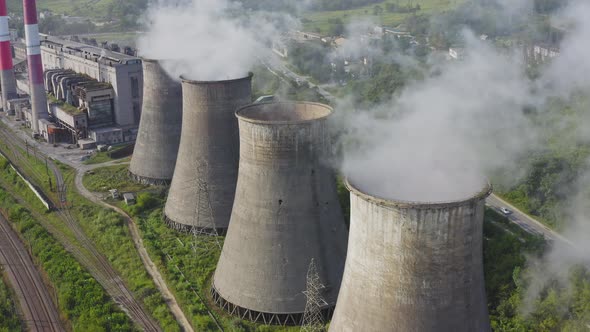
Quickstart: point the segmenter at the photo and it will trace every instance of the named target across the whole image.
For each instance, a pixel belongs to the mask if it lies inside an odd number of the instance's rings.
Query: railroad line
[[[84,249],[84,253],[71,244],[67,236],[54,227],[46,227],[49,223],[39,220],[64,246],[91,274],[102,286],[113,299],[130,318],[144,331],[162,331],[159,326],[132,293],[119,275],[90,239],[86,235],[73,215],[67,203],[67,189],[66,182],[60,170],[54,162],[46,158],[47,166],[55,176],[56,182],[57,199],[49,197],[56,209],[56,213],[72,232],[78,242]],[[27,167],[40,184],[49,175],[41,173],[31,165],[29,161],[18,150],[24,151],[28,149],[27,145],[5,128],[0,127],[0,137],[3,142],[12,148],[13,154],[5,153],[11,162],[17,161],[22,167]]]
[[[42,278],[35,266],[31,258],[15,232],[11,228],[4,216],[0,214],[0,264],[5,268],[10,282],[16,294],[24,323],[30,331],[55,332],[61,332],[65,330],[59,318],[59,311],[50,296],[50,292],[42,281]]]

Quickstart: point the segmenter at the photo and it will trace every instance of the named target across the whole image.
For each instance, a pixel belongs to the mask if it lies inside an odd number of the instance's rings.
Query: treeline
[[[528,291],[535,278],[544,278],[533,271],[530,266],[535,266],[531,262],[539,258],[546,249],[543,240],[527,233],[493,211],[487,210],[484,228],[484,264],[487,296],[491,322],[493,331],[532,331],[539,332],[562,331],[585,331],[590,320],[590,270],[581,266],[575,266],[564,272],[565,280],[552,280],[535,294]]]
[[[148,0],[113,0],[113,2],[108,5],[106,15],[106,19],[113,19],[117,20],[123,29],[135,28],[140,25],[139,20],[141,16],[147,8],[148,4]]]
[[[312,7],[313,9],[330,11],[335,10],[341,10],[352,9],[365,6],[383,2],[383,0],[318,0],[313,2]]]
[[[587,96],[581,94],[573,96],[569,101],[559,98],[550,99],[543,108],[527,110],[529,117],[536,123],[545,125],[544,137],[539,138],[543,141],[544,149],[535,151],[518,162],[526,172],[518,181],[510,186],[499,186],[498,188],[506,198],[528,213],[538,217],[551,226],[560,229],[567,226],[567,222],[571,216],[571,201],[575,194],[579,192],[579,181],[582,175],[589,171],[588,158],[590,158],[590,142],[586,141],[578,135],[581,124],[587,122],[587,107],[589,100]]]

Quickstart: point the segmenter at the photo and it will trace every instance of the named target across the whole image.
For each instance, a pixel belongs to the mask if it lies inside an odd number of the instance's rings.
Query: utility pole
[[[307,274],[307,289],[303,292],[307,298],[302,325],[300,331],[303,332],[321,332],[325,331],[325,325],[322,313],[322,308],[328,305],[321,295],[321,291],[326,287],[321,282],[314,259],[312,257]]]
[[[221,250],[221,245],[219,241],[219,234],[216,225],[211,202],[209,195],[207,183],[200,179],[196,179],[198,190],[196,190],[197,200],[197,204],[195,207],[195,221],[191,231],[193,235],[193,252],[202,251],[205,255],[212,250]],[[209,229],[200,224],[199,220],[202,215],[205,219],[210,218]],[[208,165],[198,165],[198,169],[206,168]],[[202,174],[201,169],[198,174]]]

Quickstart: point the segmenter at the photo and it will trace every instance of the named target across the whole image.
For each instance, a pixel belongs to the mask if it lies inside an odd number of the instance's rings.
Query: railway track
[[[28,253],[15,232],[10,227],[6,219],[0,214],[0,264],[5,267],[10,282],[16,294],[23,318],[28,330],[32,331],[53,332],[60,332],[65,330],[59,318],[59,313],[57,308],[51,299],[49,291],[43,283],[41,277]]]
[[[45,158],[46,164],[55,177],[57,198],[49,196],[56,209],[56,213],[72,232],[78,242],[85,250],[81,251],[70,243],[66,235],[56,236],[55,232],[61,232],[54,227],[51,232],[64,246],[68,251],[72,253],[81,264],[85,266],[92,275],[130,318],[144,331],[162,331],[159,326],[135,297],[115,270],[87,236],[72,213],[67,200],[67,186],[60,169],[52,160]],[[27,159],[15,147],[26,152],[30,147],[4,128],[0,127],[0,139],[7,145],[12,147],[13,154],[8,157],[13,157],[21,167],[26,167],[35,178],[33,182],[43,183],[48,176],[33,167]]]

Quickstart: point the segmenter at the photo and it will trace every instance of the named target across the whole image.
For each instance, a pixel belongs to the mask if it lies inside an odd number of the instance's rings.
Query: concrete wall
[[[249,317],[250,312],[272,313],[277,319],[271,322],[277,324],[299,324],[305,305],[306,276],[312,259],[315,261],[321,281],[326,287],[321,294],[328,304],[325,311],[335,304],[346,257],[347,232],[336,192],[334,176],[322,159],[329,156],[331,147],[326,127],[326,119],[332,112],[329,107],[317,104],[276,103],[272,104],[255,104],[238,111],[240,131],[240,160],[238,182],[229,229],[214,277],[213,290],[217,304],[230,313],[236,306],[242,308],[233,314],[244,315],[250,319],[261,321],[256,314]]]
[[[162,184],[169,183],[173,176],[179,147],[182,124],[182,90],[181,83],[174,80],[167,75],[157,61],[144,59],[143,64],[144,79],[143,90],[143,108],[138,137],[131,162],[130,172],[136,181],[149,184]]]
[[[484,286],[482,244],[485,199],[490,192],[487,187],[480,195],[462,202],[443,204],[414,204],[383,200],[366,195],[349,185],[351,192],[351,220],[348,253],[344,275],[336,308],[330,327],[330,332],[357,331],[375,332],[400,331],[449,331],[458,332],[491,331]]]
[[[182,81],[183,109],[182,130],[179,151],[172,182],[165,208],[166,221],[173,228],[186,231],[194,227],[201,229],[211,229],[216,228],[223,232],[228,227],[237,179],[239,151],[237,120],[233,114],[238,108],[251,102],[251,76],[235,80],[214,82],[201,82],[186,80]]]
[[[56,104],[50,104],[49,107],[50,112],[55,118],[59,119],[62,124],[66,125],[72,129],[78,129],[85,130],[88,124],[86,114],[82,113],[76,115],[72,115],[62,109]]]
[[[106,128],[102,129],[94,130],[89,130],[89,137],[94,140],[98,144],[118,144],[124,142],[123,131],[119,128]]]

